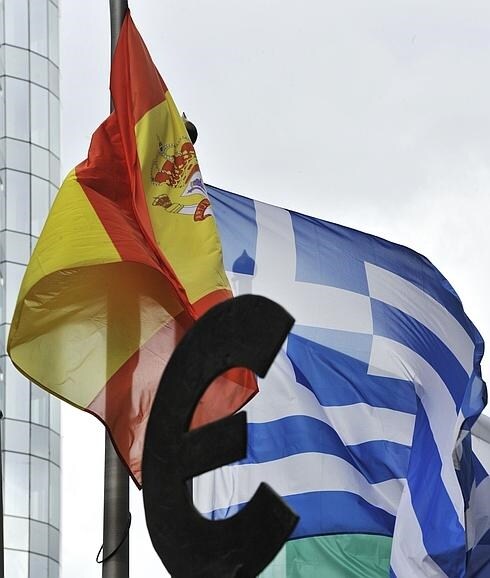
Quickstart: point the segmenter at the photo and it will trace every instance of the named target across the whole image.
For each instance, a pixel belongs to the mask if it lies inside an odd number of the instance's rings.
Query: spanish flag
[[[118,451],[138,484],[141,480],[141,459],[146,425],[156,389],[163,370],[178,341],[197,318],[217,303],[232,296],[224,270],[219,237],[194,150],[183,121],[128,12],[123,23],[112,64],[110,87],[115,110],[94,133],[86,159],[67,176],[58,193],[23,279],[9,337],[8,352],[13,362],[24,375],[57,396],[99,417],[106,425]],[[195,427],[236,411],[256,392],[255,378],[243,370],[232,370],[213,384],[200,401],[192,420]]]

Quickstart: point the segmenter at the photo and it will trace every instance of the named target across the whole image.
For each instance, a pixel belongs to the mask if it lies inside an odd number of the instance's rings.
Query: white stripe
[[[467,332],[460,324],[438,301],[408,281],[393,273],[370,263],[365,263],[370,296],[396,308],[414,318],[433,332],[452,352],[469,375],[473,371],[474,359],[474,344]]]
[[[478,486],[473,485],[470,495],[469,506],[466,513],[467,531],[467,548],[472,549],[490,529],[490,477],[487,476]],[[490,418],[482,414],[474,425],[471,430],[471,440],[473,452],[488,473],[490,470]]]
[[[373,375],[386,376],[391,376],[410,381],[414,383],[426,413],[442,463],[441,477],[459,518],[460,522],[464,527],[464,506],[460,487],[453,464],[452,455],[463,419],[461,412],[457,416],[454,402],[445,384],[431,365],[415,352],[402,344],[384,337],[374,336],[369,367],[369,373]]]
[[[296,273],[296,253],[295,238],[290,214],[287,210],[263,203],[255,201],[257,232],[256,259],[256,276],[272,289],[284,283],[290,284],[295,281]]]
[[[317,419],[331,426],[337,433],[345,445],[354,445],[370,441],[383,440],[407,445],[411,445],[415,416],[410,414],[385,408],[374,407],[364,403],[342,406],[334,406],[322,407],[313,393],[305,387],[296,383],[293,368],[283,348],[278,355],[266,378],[259,382],[259,393],[244,408],[247,412],[248,423],[262,423],[274,421],[288,416],[303,415]],[[327,382],[324,388],[328,388]]]
[[[373,505],[380,508],[393,515],[396,513],[403,485],[400,480],[393,479],[371,485],[358,470],[339,457],[327,454],[315,453],[304,453],[260,464],[247,464],[228,466],[203,474],[194,480],[194,504],[199,511],[205,513],[249,501],[261,482],[266,482],[282,497],[310,492],[327,491],[342,491],[357,494]]]
[[[253,293],[271,298],[284,307],[295,319],[298,324],[316,327],[372,334],[372,314],[369,296],[325,285],[296,281],[296,252],[294,232],[289,211],[255,201],[257,227],[256,270],[251,289]]]
[[[470,496],[469,506],[466,513],[467,549],[470,550],[476,545],[490,528],[490,477],[486,477],[477,487],[473,485]]]
[[[442,578],[447,578],[446,575],[439,567],[428,555],[423,542],[422,533],[412,505],[410,490],[407,483],[405,484],[396,519],[391,554],[391,566],[397,577],[398,578],[415,578],[419,577]]]
[[[475,454],[487,472],[490,472],[490,419],[487,415],[481,414],[476,422],[471,429],[472,441],[472,448]]]

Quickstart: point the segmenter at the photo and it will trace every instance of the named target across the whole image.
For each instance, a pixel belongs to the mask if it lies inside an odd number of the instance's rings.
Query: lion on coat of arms
[[[192,215],[195,221],[201,221],[212,215],[210,204],[204,184],[201,177],[194,148],[188,138],[183,137],[175,144],[163,144],[159,139],[158,151],[152,165],[151,174],[152,183],[157,186],[166,186],[166,192],[154,197],[152,204],[163,208],[168,212],[185,215]]]

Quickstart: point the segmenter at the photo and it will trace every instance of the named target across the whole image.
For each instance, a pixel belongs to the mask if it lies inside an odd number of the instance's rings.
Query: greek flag
[[[406,248],[351,229],[208,187],[222,242],[225,266],[236,294],[253,293],[264,295],[283,305],[297,320],[267,377],[260,382],[260,391],[246,407],[248,419],[248,456],[243,460],[194,479],[194,500],[197,508],[210,518],[221,519],[235,514],[252,496],[261,481],[269,483],[300,516],[300,522],[287,545],[264,575],[271,577],[317,578],[321,576],[414,578],[419,576],[467,578],[467,553],[476,545],[467,543],[466,518],[476,491],[483,483],[471,451],[470,429],[482,410],[487,396],[480,372],[483,341],[447,280],[422,256]],[[482,538],[481,527],[472,539]]]

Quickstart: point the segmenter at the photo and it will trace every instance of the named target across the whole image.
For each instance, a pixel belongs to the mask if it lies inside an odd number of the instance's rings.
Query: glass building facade
[[[0,324],[0,406],[5,416],[2,422],[2,446],[5,558],[5,576],[9,578],[59,578],[60,478],[60,403],[19,374],[5,354],[5,345],[20,283],[29,257],[39,235],[59,182],[59,10],[59,0],[0,0]]]

